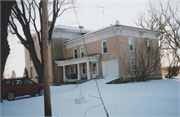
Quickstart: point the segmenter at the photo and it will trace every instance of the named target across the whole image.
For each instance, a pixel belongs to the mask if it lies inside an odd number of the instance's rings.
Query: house
[[[138,46],[138,43],[144,40],[146,41],[145,46],[147,46],[147,52],[153,52],[152,49],[158,47],[158,39],[162,32],[139,28],[127,26],[116,24],[114,24],[95,31],[88,30],[81,27],[79,28],[59,25],[55,26],[52,37],[52,41],[50,45],[50,64],[51,62],[50,69],[50,80],[51,84],[56,84],[58,85],[69,80],[74,80],[72,79],[78,80],[85,79],[89,80],[96,77],[117,76],[128,76],[129,74],[124,71],[122,66],[123,60],[121,59],[124,54],[127,54],[126,60],[133,61],[135,57],[134,56],[136,46]],[[29,54],[27,50],[25,50],[26,56],[26,66],[29,72],[32,79],[36,81],[37,74],[36,74],[32,61],[28,58],[30,58]],[[132,62],[132,70],[135,63]],[[162,73],[160,69],[157,74]],[[38,52],[38,45],[37,47],[37,54]],[[158,64],[160,65],[160,61]]]

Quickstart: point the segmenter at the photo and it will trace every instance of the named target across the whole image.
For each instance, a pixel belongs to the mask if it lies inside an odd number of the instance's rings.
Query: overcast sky
[[[119,20],[120,24],[124,25],[133,26],[137,26],[133,23],[137,18],[137,14],[141,12],[146,12],[148,8],[147,3],[148,5],[148,0],[78,0],[76,1],[77,9],[77,13],[80,24],[81,25],[85,27],[83,28],[94,30],[108,26],[112,24],[115,24],[116,20]],[[19,76],[23,76],[23,74],[25,66],[25,62],[24,47],[20,44],[18,44],[18,40],[16,36],[9,35],[8,38],[11,50],[10,53],[7,63],[6,70],[5,72],[6,76],[11,76],[12,70],[16,71],[16,76],[21,77]],[[66,25],[78,27],[78,24],[75,15],[76,14],[72,11],[68,11],[63,13],[63,15],[59,17],[56,23],[56,25]]]

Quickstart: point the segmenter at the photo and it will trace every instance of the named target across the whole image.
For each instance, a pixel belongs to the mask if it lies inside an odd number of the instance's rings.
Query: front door
[[[96,62],[91,64],[92,72],[92,78],[95,78],[97,75],[97,63]]]

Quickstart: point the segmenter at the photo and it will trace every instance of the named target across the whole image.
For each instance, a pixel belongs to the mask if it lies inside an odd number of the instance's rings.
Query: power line
[[[97,79],[97,77],[95,77],[96,84],[100,98],[104,108],[105,112],[107,116],[108,117],[109,117],[109,115],[104,103],[103,99],[102,98],[98,84]],[[89,60],[90,63],[92,61],[90,60],[88,52],[85,41],[81,28],[80,29],[80,30],[82,37],[85,47],[85,48],[87,52],[87,56]],[[76,11],[74,5],[73,0],[72,1],[72,3],[76,17],[79,27],[80,25]],[[96,106],[94,106],[92,107],[86,111],[86,112],[92,108],[94,107],[98,107]],[[98,105],[99,106],[102,104]],[[85,114],[86,114],[86,113],[85,112]],[[85,116],[85,115],[84,114],[84,116]]]

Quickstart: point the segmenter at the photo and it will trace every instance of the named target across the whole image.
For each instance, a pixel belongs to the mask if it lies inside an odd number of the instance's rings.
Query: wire
[[[86,113],[91,109],[95,107],[98,107],[102,105],[102,103],[96,106],[93,106],[86,111],[83,117],[85,117]]]
[[[107,116],[108,117],[109,117],[109,115],[104,103],[103,99],[102,98],[98,84],[97,79],[97,77],[95,77],[96,84],[100,98],[100,99],[102,103],[100,105],[94,106],[90,108],[85,112],[84,117],[88,111],[92,108],[97,107],[103,104],[104,109]],[[85,47],[85,48],[87,52],[87,56],[89,60],[90,63],[92,61],[90,60],[87,48],[83,34],[81,28],[80,29],[80,30],[82,37]],[[72,3],[76,17],[79,27],[80,25],[76,11],[74,5],[73,0],[72,1]]]

